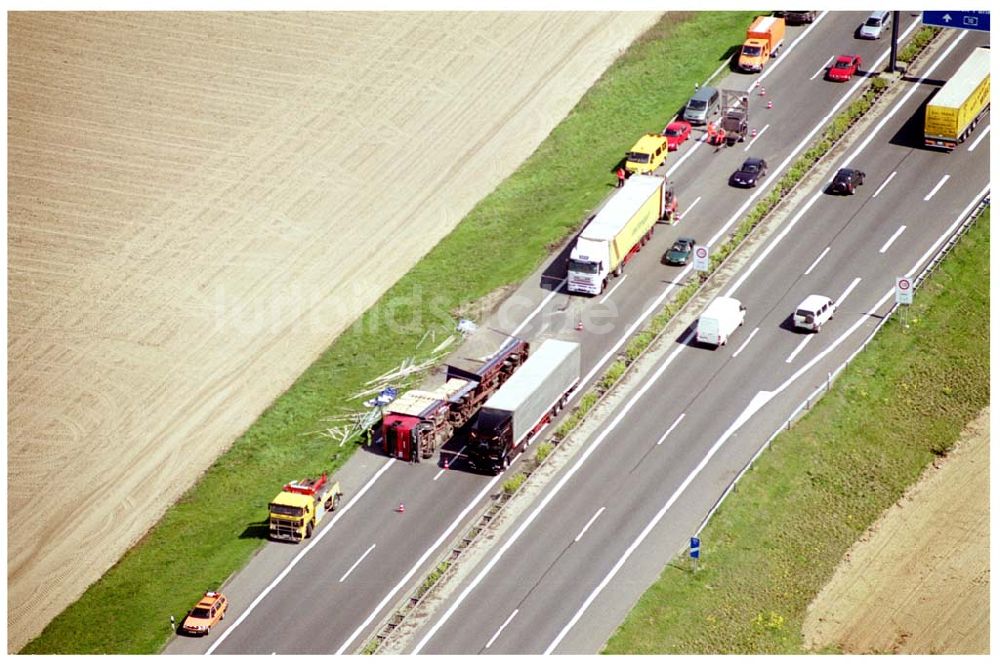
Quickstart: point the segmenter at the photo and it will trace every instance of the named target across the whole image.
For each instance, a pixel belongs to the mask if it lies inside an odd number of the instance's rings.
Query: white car
[[[881,10],[872,12],[866,21],[859,29],[858,36],[863,39],[880,39],[883,31],[888,29],[890,20],[890,12]]]
[[[808,296],[793,313],[793,322],[795,327],[812,331],[819,332],[823,324],[834,317],[837,305],[827,296],[814,294]]]

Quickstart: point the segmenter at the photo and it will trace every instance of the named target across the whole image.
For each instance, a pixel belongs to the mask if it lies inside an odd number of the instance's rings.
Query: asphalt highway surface
[[[894,277],[915,274],[962,212],[988,189],[988,117],[968,141],[950,155],[921,148],[921,104],[987,36],[956,32],[944,37],[922,72],[911,72],[887,115],[869,119],[871,131],[841,151],[826,178],[809,191],[723,290],[747,305],[747,321],[725,347],[714,350],[693,345],[691,326],[669,345],[655,371],[637,381],[619,407],[476,567],[466,572],[457,592],[440,605],[407,650],[425,653],[595,653],[663,567],[682,548],[732,479],[802,399],[854,350],[890,306]],[[466,471],[458,437],[444,454],[448,470],[436,459],[412,465],[362,450],[337,474],[345,494],[343,505],[307,544],[267,544],[246,567],[223,586],[232,607],[210,638],[172,640],[167,653],[352,653],[361,650],[369,637],[436,563],[503,480]],[[858,92],[862,77],[843,84],[822,80],[823,67],[839,53],[861,53],[865,70],[885,67],[889,41],[867,42],[853,39],[865,12],[826,13],[811,26],[789,27],[784,52],[758,77],[731,72],[720,87],[749,90],[754,138],[718,151],[702,143],[700,129],[661,169],[674,182],[682,215],[677,225],[659,224],[654,238],[600,297],[571,296],[563,290],[565,247],[531,277],[483,325],[537,342],[552,336],[581,342],[585,385],[611,362],[629,336],[691,275],[691,267],[666,267],[659,259],[677,236],[693,236],[714,249],[781,172]],[[795,332],[788,323],[795,306],[809,293],[827,294],[838,303],[837,315],[818,335]],[[772,168],[755,191],[728,187],[728,176],[747,156],[764,157]],[[835,168],[846,164],[866,171],[865,185],[851,198],[822,193]],[[904,12],[901,32],[914,29],[918,19]]]

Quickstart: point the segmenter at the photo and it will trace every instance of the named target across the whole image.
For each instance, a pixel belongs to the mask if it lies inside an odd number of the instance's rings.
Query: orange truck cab
[[[738,62],[738,66],[741,70],[749,72],[761,72],[771,57],[776,54],[783,44],[785,32],[785,23],[784,18],[771,16],[758,16],[748,29],[745,41],[740,51]]]

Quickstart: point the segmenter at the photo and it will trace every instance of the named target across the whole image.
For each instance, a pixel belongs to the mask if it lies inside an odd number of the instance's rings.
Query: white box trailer
[[[487,402],[480,411],[470,433],[468,450],[470,467],[497,473],[509,466],[511,460],[526,447],[532,437],[564,406],[568,396],[579,382],[581,361],[580,344],[573,342],[551,339],[545,341],[498,391]]]

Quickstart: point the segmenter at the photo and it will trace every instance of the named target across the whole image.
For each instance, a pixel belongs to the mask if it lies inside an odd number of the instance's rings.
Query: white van
[[[836,304],[828,297],[812,293],[798,307],[793,314],[794,327],[819,332],[823,324],[832,319],[836,310]]]
[[[746,308],[738,299],[727,297],[716,297],[698,319],[696,337],[697,342],[717,346],[724,346],[732,333],[744,323]]]
[[[882,32],[889,27],[890,11],[873,11],[864,24],[862,24],[859,30],[858,36],[863,39],[880,39]]]

